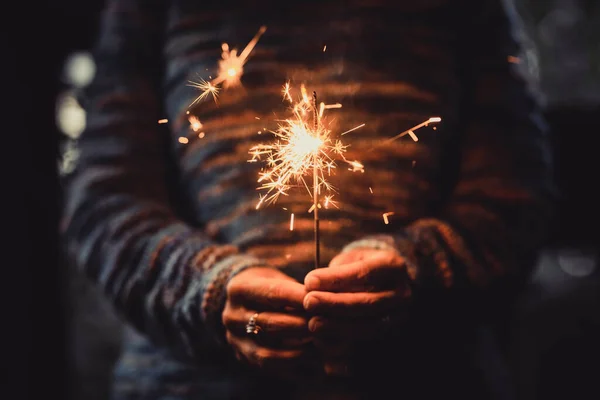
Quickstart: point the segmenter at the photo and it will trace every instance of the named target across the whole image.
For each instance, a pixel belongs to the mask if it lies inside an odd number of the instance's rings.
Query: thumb
[[[367,259],[373,257],[381,252],[381,250],[372,249],[368,248],[359,248],[344,252],[339,254],[332,259],[329,264],[329,268],[335,268],[344,265]]]

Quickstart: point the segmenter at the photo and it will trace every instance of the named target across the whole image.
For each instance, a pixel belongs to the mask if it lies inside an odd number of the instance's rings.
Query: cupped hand
[[[304,308],[311,316],[308,329],[315,338],[314,343],[326,355],[326,373],[331,374],[349,374],[352,367],[345,360],[357,346],[364,346],[384,338],[390,330],[405,321],[410,291],[404,258],[396,251],[367,249],[357,249],[337,255],[330,263],[328,268],[322,268],[311,271],[305,278],[305,288],[307,293],[303,301]]]
[[[245,270],[234,276],[227,286],[227,297],[222,319],[226,332],[226,339],[239,360],[264,372],[287,376],[298,376],[315,369],[314,365],[318,362],[313,348],[306,345],[311,340],[306,314],[303,309],[303,302],[306,292],[303,285],[276,269],[264,267],[254,267]],[[257,328],[255,333],[247,332],[247,324],[254,315]]]

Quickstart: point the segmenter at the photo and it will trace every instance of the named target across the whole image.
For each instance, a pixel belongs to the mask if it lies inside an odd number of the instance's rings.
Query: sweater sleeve
[[[87,117],[86,128],[78,140],[79,160],[74,172],[64,178],[64,200],[61,233],[67,257],[100,286],[126,320],[156,343],[171,348],[175,354],[192,362],[219,351],[224,341],[221,313],[225,300],[225,287],[231,277],[245,268],[265,264],[260,260],[242,253],[234,246],[213,242],[200,228],[191,226],[176,214],[181,210],[173,208],[172,193],[168,188],[169,150],[165,125],[157,124],[161,116],[161,57],[165,10],[160,0],[108,0],[94,53],[97,68],[94,80],[82,96]]]
[[[500,1],[481,1],[474,7],[478,16],[469,16],[470,22],[465,22],[463,69],[464,73],[463,87],[467,90],[463,106],[465,110],[457,149],[458,169],[456,182],[438,214],[416,220],[392,234],[367,237],[349,244],[343,251],[361,247],[394,249],[406,258],[409,279],[413,286],[413,299],[422,298],[435,303],[434,308],[460,307],[464,310],[479,310],[481,316],[492,314],[490,304],[506,304],[529,277],[553,215],[555,193],[549,139],[535,101],[509,59],[519,53],[518,45],[511,35],[510,21]],[[462,298],[459,305],[450,298]]]

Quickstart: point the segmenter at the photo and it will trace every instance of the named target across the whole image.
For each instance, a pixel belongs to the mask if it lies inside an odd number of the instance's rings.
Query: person
[[[502,364],[502,338],[517,297],[528,280],[553,212],[554,193],[548,137],[535,100],[512,62],[520,50],[511,33],[511,23],[500,1],[457,2],[441,0],[414,2],[313,1],[296,3],[219,1],[108,0],[94,54],[97,66],[95,78],[81,98],[87,113],[87,127],[78,141],[80,155],[75,169],[64,181],[66,203],[60,228],[66,253],[104,292],[133,329],[114,371],[113,399],[260,399],[431,398],[442,394],[467,398],[510,398],[510,381]],[[331,132],[343,132],[364,122],[363,128],[343,136],[347,160],[360,160],[365,171],[349,171],[340,164],[330,177],[338,207],[320,207],[321,265],[313,269],[314,247],[311,200],[301,188],[289,191],[273,205],[258,207],[257,180],[264,163],[248,163],[251,147],[275,139],[267,134],[288,112],[280,94],[285,81],[316,91],[323,102],[343,105],[329,112]],[[221,43],[244,45],[261,25],[268,27],[245,65],[241,87],[222,89],[217,99],[193,103],[200,92],[190,84],[214,75]],[[432,116],[440,116],[440,124],[419,131],[419,140],[384,141]],[[201,124],[201,131],[189,121],[193,115]],[[289,229],[290,212],[295,214],[294,230]],[[386,225],[381,216],[393,211]]]

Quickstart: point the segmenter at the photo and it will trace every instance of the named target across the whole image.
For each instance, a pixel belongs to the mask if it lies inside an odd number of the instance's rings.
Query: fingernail
[[[321,323],[320,322],[317,318],[312,318],[309,322],[308,329],[309,327],[309,331],[314,332],[318,329]]]
[[[305,310],[309,310],[309,308],[315,304],[316,304],[316,298],[315,300],[314,296],[306,296],[303,303]]]
[[[307,276],[305,280],[305,285],[307,290],[309,291],[318,289],[320,282],[320,281],[317,277],[313,276]]]

